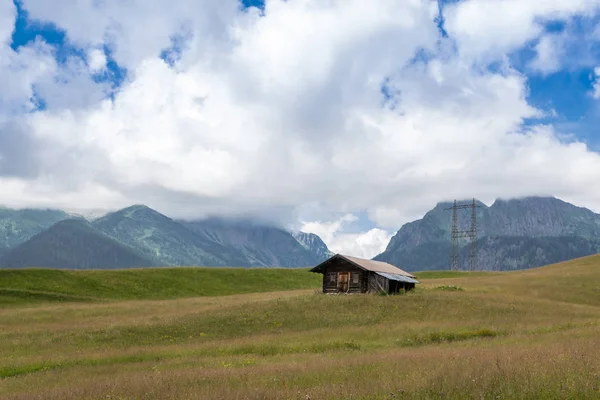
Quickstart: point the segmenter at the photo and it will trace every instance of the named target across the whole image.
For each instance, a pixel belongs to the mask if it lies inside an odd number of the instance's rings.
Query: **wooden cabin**
[[[323,281],[322,288],[324,293],[363,293],[384,292],[390,294],[398,293],[402,290],[412,290],[418,282],[415,276],[385,262],[376,261],[336,254],[327,260],[316,266],[309,271],[323,274]]]

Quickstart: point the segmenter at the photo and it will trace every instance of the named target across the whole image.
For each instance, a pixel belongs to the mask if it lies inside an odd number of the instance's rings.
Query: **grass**
[[[432,288],[435,290],[454,291],[463,291],[464,289],[462,287],[454,285],[439,285]]]
[[[284,269],[206,268],[149,268],[145,269],[117,270],[103,271],[98,270],[88,271],[38,269],[0,270],[0,306],[32,304],[51,302],[119,300],[171,299],[202,296],[215,296],[319,287],[320,275],[307,273],[308,269]]]
[[[464,271],[423,271],[415,273],[418,279],[438,279],[442,278],[446,279],[449,278],[480,277],[493,276],[498,274],[497,272],[481,271],[468,272]]]
[[[17,299],[0,310],[0,399],[306,399],[395,399],[399,398],[502,399],[600,399],[600,257],[592,257],[542,268],[508,273],[417,273],[422,284],[414,291],[402,296],[329,296],[316,293],[320,278],[303,270],[158,269],[150,270],[77,272],[37,270],[0,272],[0,297]],[[248,278],[248,286],[226,284],[227,273]],[[160,285],[182,285],[174,288]]]

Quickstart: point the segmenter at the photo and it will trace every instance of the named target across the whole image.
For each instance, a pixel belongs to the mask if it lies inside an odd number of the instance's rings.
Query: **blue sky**
[[[592,88],[593,68],[583,66],[573,70],[560,71],[548,76],[529,75],[529,83],[530,93],[528,99],[531,104],[541,109],[556,111],[556,116],[544,120],[544,122],[554,124],[558,129],[566,134],[572,133],[578,138],[584,141],[595,151],[600,151],[600,109],[597,102],[589,95]]]
[[[242,3],[245,7],[251,7],[264,8],[264,1],[260,0],[243,0]]]
[[[564,21],[552,21],[545,24],[545,32],[565,33],[571,36],[562,56],[564,63],[560,70],[548,74],[532,71],[527,64],[534,58],[535,54],[533,50],[535,43],[531,43],[510,55],[516,68],[527,76],[529,89],[528,102],[536,107],[547,111],[554,110],[557,114],[553,117],[543,119],[544,122],[553,124],[564,133],[571,133],[588,144],[595,150],[600,150],[600,108],[597,101],[590,96],[594,81],[594,69],[600,62],[600,42],[595,42],[589,39],[590,35],[598,25],[598,17],[592,18],[575,18],[568,23]]]
[[[142,5],[142,0],[90,2],[73,7],[69,1],[14,0],[17,16],[10,40],[0,44],[0,56],[10,61],[0,67],[0,183],[5,188],[0,203],[10,206],[113,209],[141,202],[176,217],[196,217],[208,214],[256,214],[295,228],[307,227],[327,237],[331,246],[361,256],[382,250],[394,230],[429,211],[438,201],[476,197],[488,204],[498,197],[550,194],[600,212],[600,189],[594,187],[600,176],[600,100],[592,95],[600,65],[600,6],[586,1],[475,0],[428,2],[277,0],[265,11],[263,1],[160,0]],[[0,8],[0,21],[13,21],[13,7]],[[532,107],[545,114],[534,118]]]
[[[21,0],[13,0],[17,10],[17,16],[11,42],[11,48],[16,51],[21,47],[26,46],[37,40],[42,40],[52,46],[54,50],[56,60],[60,64],[65,64],[69,57],[78,57],[85,61],[86,57],[85,52],[70,43],[64,30],[61,29],[52,23],[31,19],[28,12],[23,7]],[[122,84],[126,77],[127,73],[126,69],[118,65],[111,56],[111,49],[105,45],[103,49],[107,57],[107,67],[106,71],[94,77],[97,82],[109,82],[115,90]],[[43,105],[40,109],[44,109]]]

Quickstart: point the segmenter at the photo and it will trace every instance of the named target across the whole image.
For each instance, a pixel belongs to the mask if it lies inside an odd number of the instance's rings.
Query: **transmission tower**
[[[452,218],[451,239],[452,243],[451,258],[451,270],[459,270],[459,239],[461,236],[461,231],[458,230],[458,207],[455,199],[452,209]]]
[[[450,264],[451,270],[460,270],[459,259],[459,239],[464,238],[469,238],[469,270],[473,271],[476,269],[477,261],[477,251],[476,247],[477,231],[477,216],[476,209],[481,206],[477,206],[476,202],[474,198],[471,203],[458,205],[455,199],[453,206],[445,210],[452,210],[452,217],[451,240],[452,244]],[[459,230],[458,223],[458,210],[462,209],[471,209],[471,223],[469,229],[465,230]]]
[[[474,271],[477,266],[477,251],[476,247],[477,233],[477,206],[474,198],[471,205],[471,224],[469,232],[470,245],[469,248],[469,270]]]

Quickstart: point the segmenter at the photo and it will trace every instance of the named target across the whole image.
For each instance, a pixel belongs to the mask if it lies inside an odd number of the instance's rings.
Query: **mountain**
[[[530,197],[521,199],[505,200],[497,200],[489,207],[479,201],[476,214],[479,240],[475,243],[478,250],[478,264],[480,269],[517,269],[533,267],[600,252],[600,216],[587,209],[576,206],[552,197]],[[451,221],[451,203],[440,203],[421,219],[404,225],[394,236],[383,253],[375,257],[376,260],[385,261],[411,271],[448,268],[451,245],[450,239]],[[469,210],[463,210],[459,214],[459,229],[467,229],[470,222]],[[460,239],[461,258],[465,258],[468,251],[467,239]],[[461,265],[465,265],[465,261],[461,259]]]
[[[316,248],[308,248],[289,232],[283,229],[256,223],[251,221],[219,218],[209,218],[201,221],[180,221],[184,226],[203,238],[207,241],[212,241],[242,254],[243,258],[241,266],[266,266],[295,267],[316,265],[327,258],[328,249],[318,236],[314,235],[312,240],[315,244]]]
[[[49,228],[57,222],[70,218],[69,214],[58,210],[25,209],[19,210],[0,208],[0,255],[6,252],[7,250],[25,242],[35,235]]]
[[[498,236],[502,235],[539,237],[544,236],[578,236],[592,238],[600,238],[600,215],[595,213],[588,209],[579,207],[552,197],[530,197],[521,199],[507,200],[498,200],[483,214],[484,218],[482,226],[482,236]]]
[[[482,266],[495,270],[513,270],[538,267],[572,259],[600,253],[600,240],[577,236],[537,237],[509,236],[500,236],[496,237],[488,236],[477,240],[476,245],[478,249],[478,260]],[[466,265],[468,250],[466,245],[461,250],[460,254],[463,264]]]
[[[56,223],[51,227],[5,253],[0,259],[0,267],[9,268],[34,267],[84,269],[106,269],[139,267],[156,265],[154,262],[145,258],[134,249],[130,248],[99,232],[83,220],[68,219]]]
[[[242,254],[234,249],[228,248],[216,242],[194,232],[168,217],[143,205],[135,205],[107,215],[96,220],[91,224],[97,229],[127,245],[137,249],[148,258],[166,266],[222,266],[243,265],[245,260]]]
[[[102,238],[115,240],[122,248],[132,250],[143,260],[132,264],[171,266],[238,266],[251,267],[256,266],[303,267],[317,264],[329,256],[330,252],[317,235],[301,234],[294,235],[283,229],[247,220],[212,218],[199,221],[176,221],[144,205],[135,205],[103,216],[88,223],[82,216],[77,219],[85,225],[90,248],[87,253],[82,253],[63,242],[74,229],[72,220],[74,216],[61,211],[51,210],[18,210],[0,209],[0,259],[5,258],[10,265],[24,265],[33,262],[44,265],[36,249],[46,246],[57,246],[56,252],[48,262],[60,260],[68,263],[59,267],[68,268],[70,264],[89,269],[92,264],[101,266],[110,264],[111,258],[97,259],[95,264],[86,258],[91,254],[100,255],[107,244],[99,241],[97,250],[93,248],[94,240],[88,238],[94,232]],[[40,233],[46,233],[20,249],[15,248]],[[23,249],[31,250],[33,259],[26,258]],[[65,249],[74,253],[69,259]],[[68,219],[70,224],[57,224]]]
[[[293,231],[295,232],[291,232],[292,236],[306,249],[315,254],[323,261],[335,254],[328,249],[328,248],[321,238],[317,235],[312,233],[308,233],[297,231]]]

